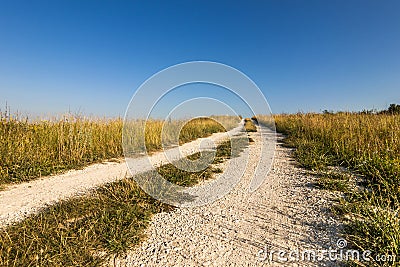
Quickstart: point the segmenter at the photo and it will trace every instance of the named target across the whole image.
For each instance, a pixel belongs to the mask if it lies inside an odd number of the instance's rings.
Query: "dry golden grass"
[[[89,118],[66,116],[59,119],[35,121],[31,122],[26,119],[15,119],[0,113],[0,185],[5,183],[27,181],[42,176],[48,175],[75,168],[80,168],[92,163],[112,158],[123,157],[122,137],[124,122],[121,118],[113,119]],[[180,143],[186,142],[218,132],[226,130],[220,124],[211,119],[199,118],[186,123],[179,120],[168,122],[153,120],[148,121],[140,120],[130,121],[130,131],[129,146],[139,151],[141,147],[139,136],[144,134],[142,129],[146,129],[145,142],[148,150],[153,151],[162,148],[161,141],[162,127],[166,129],[166,140],[167,144],[178,137]],[[218,117],[218,119],[227,122],[228,127],[234,127],[238,120],[236,117]]]
[[[252,120],[248,118],[245,118],[244,121],[244,127],[247,132],[257,132],[257,128]]]
[[[105,119],[83,119],[70,116],[54,121],[47,120],[45,121],[29,122],[28,120],[18,120],[10,118],[1,118],[0,125],[0,183],[30,180],[35,177],[46,175],[73,168],[78,168],[93,162],[97,162],[104,159],[118,157],[122,156],[121,138],[123,121],[120,119],[109,120]]]

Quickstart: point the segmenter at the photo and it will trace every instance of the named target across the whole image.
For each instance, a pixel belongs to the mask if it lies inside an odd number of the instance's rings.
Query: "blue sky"
[[[53,1],[11,1],[0,1],[0,107],[4,109],[6,101],[12,110],[32,114],[51,114],[69,111],[104,116],[123,115],[127,105],[135,90],[153,74],[171,65],[194,60],[206,60],[224,63],[240,70],[250,77],[262,90],[274,113],[304,111],[382,109],[392,102],[400,103],[400,1],[339,0],[335,1],[170,1],[89,1],[85,0]]]

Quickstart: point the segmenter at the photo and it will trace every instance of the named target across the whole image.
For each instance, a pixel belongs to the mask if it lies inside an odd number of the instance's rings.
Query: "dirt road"
[[[320,260],[307,260],[307,251],[318,251],[331,246],[335,248],[338,239],[337,232],[340,226],[328,211],[328,207],[332,204],[332,197],[329,193],[316,189],[312,185],[316,178],[308,174],[302,169],[296,166],[295,162],[292,158],[290,149],[278,145],[275,155],[273,167],[266,180],[258,190],[253,193],[249,193],[248,188],[253,175],[257,160],[260,156],[260,149],[256,144],[261,141],[259,135],[251,134],[256,143],[249,146],[249,163],[245,173],[239,184],[227,195],[221,199],[209,205],[191,208],[180,208],[168,213],[157,214],[152,221],[147,233],[149,238],[139,247],[129,253],[127,257],[112,260],[109,265],[126,266],[261,266],[265,265],[280,266],[337,266],[337,263],[328,261],[326,257]],[[283,250],[286,254],[279,259],[277,254]],[[300,252],[297,258],[295,251]],[[289,258],[290,252],[294,258]]]

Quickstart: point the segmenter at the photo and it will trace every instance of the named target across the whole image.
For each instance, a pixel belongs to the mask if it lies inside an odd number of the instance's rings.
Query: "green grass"
[[[341,173],[321,172],[318,175],[318,179],[315,185],[320,188],[323,189],[330,190],[334,191],[347,192],[350,190],[350,185],[349,176]]]
[[[129,178],[118,182],[104,186],[94,192],[89,196],[73,198],[51,206],[37,215],[31,216],[25,220],[0,232],[0,266],[97,266],[106,260],[105,256],[112,254],[120,254],[143,239],[143,231],[154,213],[171,210],[171,208],[150,198]],[[95,252],[105,252],[104,256]]]
[[[373,257],[380,255],[397,255],[397,260],[385,262],[373,261],[368,264],[372,266],[398,266],[400,262],[400,220],[399,216],[400,182],[400,115],[340,113],[336,114],[310,114],[278,115],[274,117],[277,131],[283,133],[287,136],[285,140],[286,145],[296,148],[294,154],[298,162],[304,167],[319,173],[320,177],[316,184],[319,188],[344,192],[344,198],[340,200],[340,205],[331,208],[342,218],[345,225],[345,237],[351,247],[361,250],[371,250]],[[355,174],[363,178],[363,182],[353,189],[349,184],[349,180],[340,174],[332,176],[329,172],[329,166],[340,166],[345,167]],[[256,117],[262,122],[262,116]],[[348,264],[359,266],[354,262]]]
[[[123,180],[105,185],[85,196],[75,197],[50,206],[38,214],[30,216],[26,219],[0,231],[0,266],[99,266],[111,258],[122,255],[127,251],[137,245],[145,238],[144,231],[155,212],[170,211],[174,208],[153,199],[137,186],[133,179],[123,179]],[[197,172],[188,172],[177,169],[173,164],[167,164],[156,169],[170,182],[184,186],[192,186],[203,180],[212,178],[213,174],[222,171],[213,165],[208,166],[205,170]],[[231,157],[238,156],[239,150],[233,155],[230,142],[224,142],[217,147],[216,156],[213,163],[219,163]],[[237,138],[232,142],[239,142],[240,148],[244,148],[246,144],[245,139]],[[188,159],[195,160],[200,158],[200,154],[194,154]],[[152,172],[141,175],[145,180]]]

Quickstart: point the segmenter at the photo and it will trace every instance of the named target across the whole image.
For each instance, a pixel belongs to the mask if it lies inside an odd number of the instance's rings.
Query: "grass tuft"
[[[246,118],[244,121],[244,127],[247,132],[257,132],[257,128],[252,119]]]
[[[316,186],[322,189],[323,189],[342,192],[348,192],[349,190],[349,176],[348,176],[344,174],[337,173],[323,172],[319,172],[318,175],[319,177],[317,183],[316,181]]]

